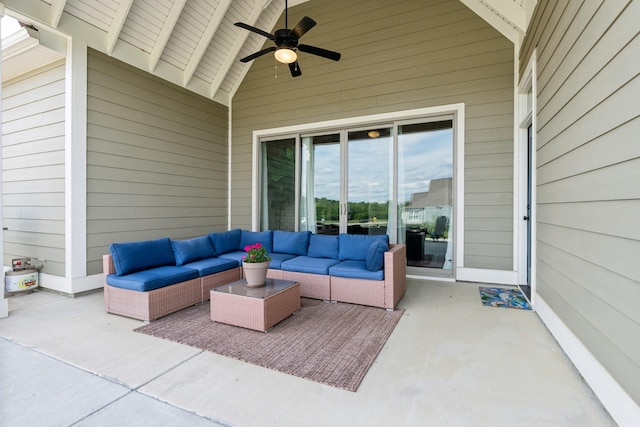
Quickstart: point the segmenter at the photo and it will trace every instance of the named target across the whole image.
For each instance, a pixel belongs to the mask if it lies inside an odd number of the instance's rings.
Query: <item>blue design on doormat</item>
[[[517,289],[492,288],[486,287],[480,287],[479,289],[481,298],[483,305],[487,306],[498,307],[515,308],[529,310],[532,309],[522,293]]]

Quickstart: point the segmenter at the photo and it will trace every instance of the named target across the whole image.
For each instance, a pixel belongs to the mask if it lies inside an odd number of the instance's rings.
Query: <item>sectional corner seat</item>
[[[209,299],[210,290],[242,278],[242,259],[245,254],[244,247],[259,242],[265,246],[271,257],[268,273],[269,278],[291,280],[301,283],[301,297],[373,306],[393,310],[406,291],[406,246],[399,244],[389,244],[387,235],[318,235],[307,231],[295,232],[281,230],[256,232],[238,229],[182,240],[165,238],[135,242],[113,243],[109,248],[110,253],[103,256],[104,286],[104,303],[107,312],[143,320],[150,321]]]

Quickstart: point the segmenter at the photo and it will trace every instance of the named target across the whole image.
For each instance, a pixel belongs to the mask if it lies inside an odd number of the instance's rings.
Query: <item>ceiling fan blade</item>
[[[340,53],[320,48],[308,45],[300,44],[297,48],[301,51],[319,56],[336,61],[339,61],[341,57]]]
[[[297,77],[301,75],[301,70],[297,61],[288,64],[291,72],[292,77]]]
[[[260,51],[240,59],[240,62],[246,63],[258,57],[268,53],[276,50],[276,46],[272,46],[264,49]]]
[[[308,31],[316,25],[316,22],[308,16],[304,16],[298,24],[291,30],[291,34],[299,39],[301,37]]]
[[[239,27],[253,32],[261,35],[271,40],[275,40],[275,38],[273,35],[262,30],[257,28],[241,22],[238,22],[234,24],[234,25]]]

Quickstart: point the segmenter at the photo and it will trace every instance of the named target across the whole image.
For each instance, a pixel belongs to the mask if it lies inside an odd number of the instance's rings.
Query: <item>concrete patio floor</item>
[[[0,426],[10,426],[356,426],[611,426],[615,424],[534,312],[481,306],[477,284],[428,281],[409,279],[407,294],[400,303],[405,313],[355,394],[132,331],[144,322],[105,313],[101,291],[73,299],[46,291],[9,297],[9,318],[0,319]]]

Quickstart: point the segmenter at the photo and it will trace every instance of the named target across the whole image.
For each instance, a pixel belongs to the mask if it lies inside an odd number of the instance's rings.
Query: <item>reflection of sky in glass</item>
[[[390,182],[391,138],[385,136],[384,138],[366,139],[349,141],[348,162],[348,202],[377,202],[384,203],[390,200]]]
[[[453,178],[452,129],[446,129],[419,133],[399,135],[399,167],[398,202],[402,203],[410,200],[413,193],[424,192],[429,189],[429,184],[432,179]]]
[[[339,173],[340,163],[340,144],[322,144],[314,146],[314,189],[316,198],[326,198],[330,200],[339,200],[339,194],[340,186],[339,181],[340,177]]]
[[[410,200],[412,193],[428,191],[430,179],[453,178],[452,129],[399,135],[399,178],[398,199],[400,203]],[[349,202],[367,201],[384,203],[390,199],[390,162],[391,154],[389,148],[390,138],[381,138],[377,139],[353,141],[349,148]],[[315,145],[314,154],[315,168],[314,183],[316,197],[339,200],[339,181],[340,159],[339,144]]]

